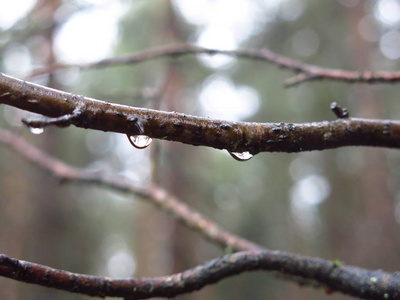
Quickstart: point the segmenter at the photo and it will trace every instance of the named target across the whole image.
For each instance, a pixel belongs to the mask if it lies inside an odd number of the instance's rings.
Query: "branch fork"
[[[79,117],[84,113],[84,105],[82,102],[78,102],[76,107],[71,114],[66,114],[62,116],[58,117],[50,118],[43,117],[45,118],[36,118],[32,119],[28,118],[24,118],[20,121],[26,125],[31,128],[44,128],[48,126],[54,125],[60,127],[66,127],[70,126],[75,123],[74,122],[74,121],[78,121]]]

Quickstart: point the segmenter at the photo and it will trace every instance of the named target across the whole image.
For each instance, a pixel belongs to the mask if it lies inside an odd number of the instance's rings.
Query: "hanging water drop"
[[[235,159],[239,161],[246,161],[250,160],[253,156],[250,152],[246,151],[241,153],[237,152],[229,152],[230,155]]]
[[[44,128],[38,127],[29,127],[30,132],[34,134],[38,135],[44,132]]]
[[[128,138],[130,142],[134,147],[139,149],[143,149],[147,147],[151,144],[152,140],[153,139],[145,135],[141,135],[129,136],[128,134]]]

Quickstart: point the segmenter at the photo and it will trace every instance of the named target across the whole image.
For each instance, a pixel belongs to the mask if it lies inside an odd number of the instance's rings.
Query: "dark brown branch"
[[[379,71],[373,72],[370,71],[362,72],[325,68],[314,65],[304,63],[278,54],[266,48],[259,50],[247,50],[243,49],[233,50],[222,50],[206,48],[188,44],[174,45],[162,46],[149,49],[136,53],[123,56],[105,59],[100,61],[83,65],[61,64],[57,64],[34,70],[30,76],[31,77],[44,74],[52,73],[64,68],[77,67],[84,70],[88,69],[119,65],[134,64],[161,57],[169,56],[174,57],[191,54],[203,54],[210,55],[221,54],[241,58],[265,61],[272,63],[282,68],[289,69],[300,74],[284,82],[286,86],[292,86],[310,80],[327,80],[342,81],[350,83],[360,82],[367,83],[391,83],[400,81],[400,72]]]
[[[224,256],[213,260],[189,270],[168,276],[151,278],[139,277],[115,279],[78,274],[51,268],[45,266],[11,258],[5,255],[0,255],[0,275],[21,281],[93,296],[106,297],[124,297],[128,299],[144,299],[154,297],[172,297],[197,290],[207,285],[215,283],[225,278],[249,271],[262,270],[274,270],[301,277],[316,280],[322,283],[331,290],[335,290],[364,299],[400,299],[400,277],[397,273],[392,274],[381,271],[370,271],[340,263],[276,251],[246,251]]]
[[[297,124],[285,123],[256,123],[223,121],[187,115],[174,112],[166,112],[120,105],[75,95],[26,82],[1,74],[0,79],[0,102],[5,104],[53,118],[72,114],[78,107],[81,111],[79,117],[70,119],[70,123],[78,127],[122,133],[129,135],[146,135],[152,138],[182,142],[187,144],[207,146],[239,153],[247,151],[254,155],[260,152],[294,152],[329,149],[345,146],[375,146],[393,148],[400,148],[400,121],[361,119],[351,118],[328,121]]]

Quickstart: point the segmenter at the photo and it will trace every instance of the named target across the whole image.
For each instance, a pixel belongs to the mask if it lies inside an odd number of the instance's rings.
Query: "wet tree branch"
[[[25,120],[25,123],[33,127],[42,127],[53,124],[61,126],[72,125],[83,128],[123,133],[129,136],[144,135],[158,139],[175,141],[198,146],[206,146],[238,153],[249,151],[253,155],[261,152],[294,152],[329,149],[345,146],[374,146],[392,148],[400,148],[400,122],[391,120],[380,120],[349,118],[340,118],[333,121],[328,121],[296,124],[288,123],[259,123],[223,121],[187,115],[181,113],[160,111],[114,104],[48,88],[0,74],[0,103],[10,105],[28,111],[44,115],[52,119],[46,120]]]
[[[0,275],[21,281],[92,296],[126,297],[124,299],[144,299],[154,297],[172,297],[197,290],[207,285],[215,283],[225,278],[249,271],[264,270],[274,270],[320,282],[330,289],[340,291],[346,294],[365,299],[400,299],[400,277],[398,273],[392,274],[381,271],[371,271],[335,262],[277,251],[265,251],[261,250],[240,252],[218,258],[186,271],[168,276],[149,278],[144,277],[120,278],[115,279],[85,275],[55,269],[45,266],[11,258],[3,254],[0,255]]]
[[[34,70],[29,77],[56,72],[57,70],[74,67],[77,67],[83,70],[97,68],[119,65],[135,64],[162,57],[176,57],[191,54],[199,54],[212,55],[221,54],[240,58],[264,61],[277,65],[279,67],[291,70],[299,74],[285,81],[285,86],[292,86],[310,80],[325,80],[342,81],[350,83],[392,83],[400,81],[400,71],[395,72],[383,71],[371,71],[361,72],[327,68],[301,62],[276,53],[266,48],[259,50],[248,50],[244,49],[232,50],[222,50],[206,48],[194,45],[186,44],[181,45],[171,45],[152,48],[139,52],[122,56],[105,59],[96,62],[83,65],[63,64],[57,64]]]

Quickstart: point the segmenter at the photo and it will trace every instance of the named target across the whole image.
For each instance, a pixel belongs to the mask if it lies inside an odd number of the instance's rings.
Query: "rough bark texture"
[[[213,260],[189,270],[168,276],[151,278],[140,277],[115,279],[78,274],[51,268],[45,266],[11,258],[5,255],[0,255],[0,275],[22,281],[82,294],[102,297],[106,296],[123,297],[130,299],[143,299],[160,296],[165,297],[172,297],[197,290],[206,285],[218,282],[224,278],[248,271],[263,270],[277,270],[292,275],[310,279],[315,279],[326,285],[329,290],[335,290],[364,299],[400,299],[400,276],[380,271],[370,271],[334,262],[276,251],[247,251],[224,256]]]
[[[138,108],[115,104],[59,91],[23,81],[1,74],[0,79],[0,103],[6,104],[53,118],[54,119],[30,120],[25,121],[30,127],[44,127],[50,125],[66,126],[73,125],[84,128],[122,133],[129,135],[145,135],[158,139],[176,141],[197,146],[201,145],[221,149],[225,149],[231,152],[242,152],[249,151],[252,155],[264,151],[275,152],[294,152],[329,149],[344,146],[376,146],[392,148],[400,148],[400,121],[347,118],[342,118],[338,120],[297,124],[285,123],[253,123],[224,121],[192,116],[174,112],[166,112],[148,109]]]

